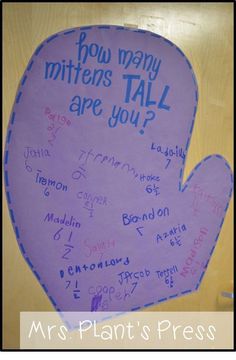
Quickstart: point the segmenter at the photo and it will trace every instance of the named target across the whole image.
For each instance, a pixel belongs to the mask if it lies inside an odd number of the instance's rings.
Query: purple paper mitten
[[[217,241],[232,194],[233,175],[227,161],[219,155],[208,156],[197,165],[183,184],[182,177],[197,109],[198,95],[196,80],[190,63],[180,49],[170,41],[154,33],[114,26],[89,26],[60,32],[46,39],[35,51],[20,82],[8,127],[4,163],[6,192],[11,219],[22,254],[57,311],[128,311],[150,306],[197,290],[200,284]]]

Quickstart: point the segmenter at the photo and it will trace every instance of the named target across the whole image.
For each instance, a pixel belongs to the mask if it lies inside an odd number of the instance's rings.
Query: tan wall
[[[85,25],[112,24],[116,25],[133,24],[141,28],[158,33],[168,38],[181,48],[191,62],[197,78],[200,96],[196,120],[185,170],[185,179],[196,164],[209,154],[221,153],[233,167],[233,124],[232,111],[233,97],[232,92],[233,4],[214,3],[72,3],[3,3],[4,59],[3,131],[5,136],[8,121],[19,81],[32,54],[41,41],[54,33],[68,28]],[[19,348],[19,311],[53,311],[52,305],[21,255],[13,231],[4,197],[3,211],[4,216],[4,348]],[[201,286],[198,292],[151,308],[152,311],[217,311],[232,310],[231,300],[219,299],[219,293],[223,290],[232,290],[233,272],[233,205],[231,201],[215,252]]]

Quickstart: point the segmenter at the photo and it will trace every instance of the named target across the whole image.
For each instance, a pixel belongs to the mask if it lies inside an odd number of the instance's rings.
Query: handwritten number
[[[66,290],[70,285],[71,281],[70,282],[69,280],[65,282],[69,284],[66,286]]]
[[[165,160],[167,160],[167,164],[166,164],[165,168],[166,170],[169,165],[171,161],[172,160],[168,158]]]
[[[60,233],[63,229],[64,228],[60,228],[54,235],[54,240],[58,241],[59,240],[61,236]]]
[[[27,162],[27,160],[25,160],[25,167],[28,172],[32,172],[32,168]]]
[[[133,287],[131,291],[131,295],[133,293],[138,283],[139,282],[136,282],[132,283]]]

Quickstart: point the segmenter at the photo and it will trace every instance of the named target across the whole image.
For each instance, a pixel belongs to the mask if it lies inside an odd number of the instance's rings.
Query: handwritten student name
[[[66,126],[70,126],[71,125],[71,121],[65,116],[56,112],[51,110],[49,107],[45,107],[44,114],[50,122],[49,126],[47,127],[48,135],[48,142],[52,147],[55,140],[56,140],[57,134],[59,130]]]
[[[124,282],[127,283],[130,281],[137,281],[141,279],[144,279],[149,278],[151,271],[145,268],[144,270],[131,272],[129,271],[123,271],[118,274],[117,273],[118,279],[118,281],[122,286]]]
[[[158,218],[169,216],[169,208],[167,207],[163,207],[165,208],[160,208],[156,209],[152,208],[150,212],[146,212],[140,215],[136,215],[124,213],[122,215],[122,221],[124,226],[134,223],[152,220],[152,221],[157,219]]]
[[[113,155],[100,153],[92,149],[88,150],[80,149],[79,161],[82,162],[81,166],[84,166],[88,164],[95,165],[96,163],[100,165],[110,166],[114,170],[118,169],[127,173],[137,180],[141,182],[151,181],[160,182],[160,176],[151,174],[147,174],[139,173],[136,170],[131,164],[127,162],[123,162],[119,159],[118,159]],[[72,178],[75,180],[79,180],[82,174],[85,179],[85,173],[81,174],[81,170],[77,169],[72,172]]]
[[[89,192],[85,191],[80,191],[77,193],[77,197],[80,201],[81,199],[83,204],[84,204],[83,208],[87,210],[89,213],[90,217],[94,217],[93,216],[95,209],[95,205],[106,206],[107,206],[107,197],[102,195],[95,195]]]
[[[190,191],[194,193],[194,199],[192,205],[192,206],[194,210],[194,215],[195,215],[200,212],[199,208],[202,206],[206,207],[205,206],[207,205],[212,213],[219,217],[222,217],[223,211],[223,206],[217,198],[213,195],[206,191],[198,184],[194,184],[194,186],[190,187],[189,190]]]
[[[99,241],[95,243],[92,243],[87,240],[84,240],[83,244],[84,244],[85,251],[84,252],[86,257],[90,257],[92,255],[100,254],[101,256],[102,257],[105,252],[110,249],[114,249],[115,247],[115,240],[113,239],[109,240],[109,239],[107,240]]]
[[[158,244],[166,239],[168,239],[171,246],[175,246],[176,245],[180,246],[182,245],[181,240],[181,234],[187,230],[187,228],[185,224],[179,224],[177,225],[172,227],[166,231],[157,233],[156,238],[156,240],[157,244]]]
[[[33,170],[32,166],[28,163],[28,160],[31,159],[43,159],[48,158],[51,156],[48,149],[44,148],[34,148],[30,146],[26,146],[24,152],[25,164],[25,168],[28,172],[32,172]]]
[[[155,144],[153,141],[151,145],[151,150],[153,150],[159,153],[160,153],[166,157],[172,158],[173,157],[177,157],[175,158],[181,157],[179,158],[185,159],[185,152],[184,152],[182,147],[180,147],[177,145],[173,148],[174,147],[167,146],[165,147],[159,144]]]
[[[205,241],[206,241],[206,237],[208,234],[208,229],[204,227],[201,227],[198,235],[194,240],[187,257],[184,262],[184,265],[180,273],[181,276],[184,277],[188,276],[190,274],[194,275],[199,267],[200,263],[196,260],[199,254],[200,249]]]
[[[173,275],[178,272],[178,269],[176,265],[173,265],[172,267],[160,270],[156,270],[156,275],[157,273],[158,280],[164,280],[165,284],[169,287],[172,288],[174,285],[174,277]]]
[[[35,148],[28,146],[25,147],[24,155],[25,159],[32,158],[45,158],[50,157],[50,154],[48,149],[42,148]]]
[[[54,212],[48,212],[44,218],[44,222],[54,223],[67,226],[68,227],[80,228],[81,224],[77,221],[75,217],[71,215],[69,216],[65,213],[63,217],[61,217],[57,215],[56,216]]]
[[[127,266],[130,262],[129,257],[124,258],[120,257],[122,258],[114,258],[107,260],[101,261],[97,263],[84,264],[82,265],[78,264],[73,266],[72,265],[68,266],[64,271],[63,269],[59,271],[60,278],[64,278],[65,274],[68,275],[73,276],[82,272],[98,270],[99,269],[105,269],[109,267],[113,267],[119,265],[123,265]]]
[[[48,191],[52,188],[55,189],[58,191],[60,191],[67,192],[68,188],[68,186],[59,181],[47,177],[47,178],[40,175],[42,172],[41,170],[37,170],[35,182],[44,186],[46,186],[44,193],[45,196],[49,196],[50,192]]]

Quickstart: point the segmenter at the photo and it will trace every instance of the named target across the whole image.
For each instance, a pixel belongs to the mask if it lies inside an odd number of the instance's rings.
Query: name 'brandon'
[[[136,215],[124,213],[122,215],[122,221],[124,226],[142,221],[156,220],[158,218],[164,217],[168,217],[169,215],[169,208],[167,207],[163,207],[165,208],[160,208],[156,209],[152,208],[150,212],[146,212],[140,215]]]

